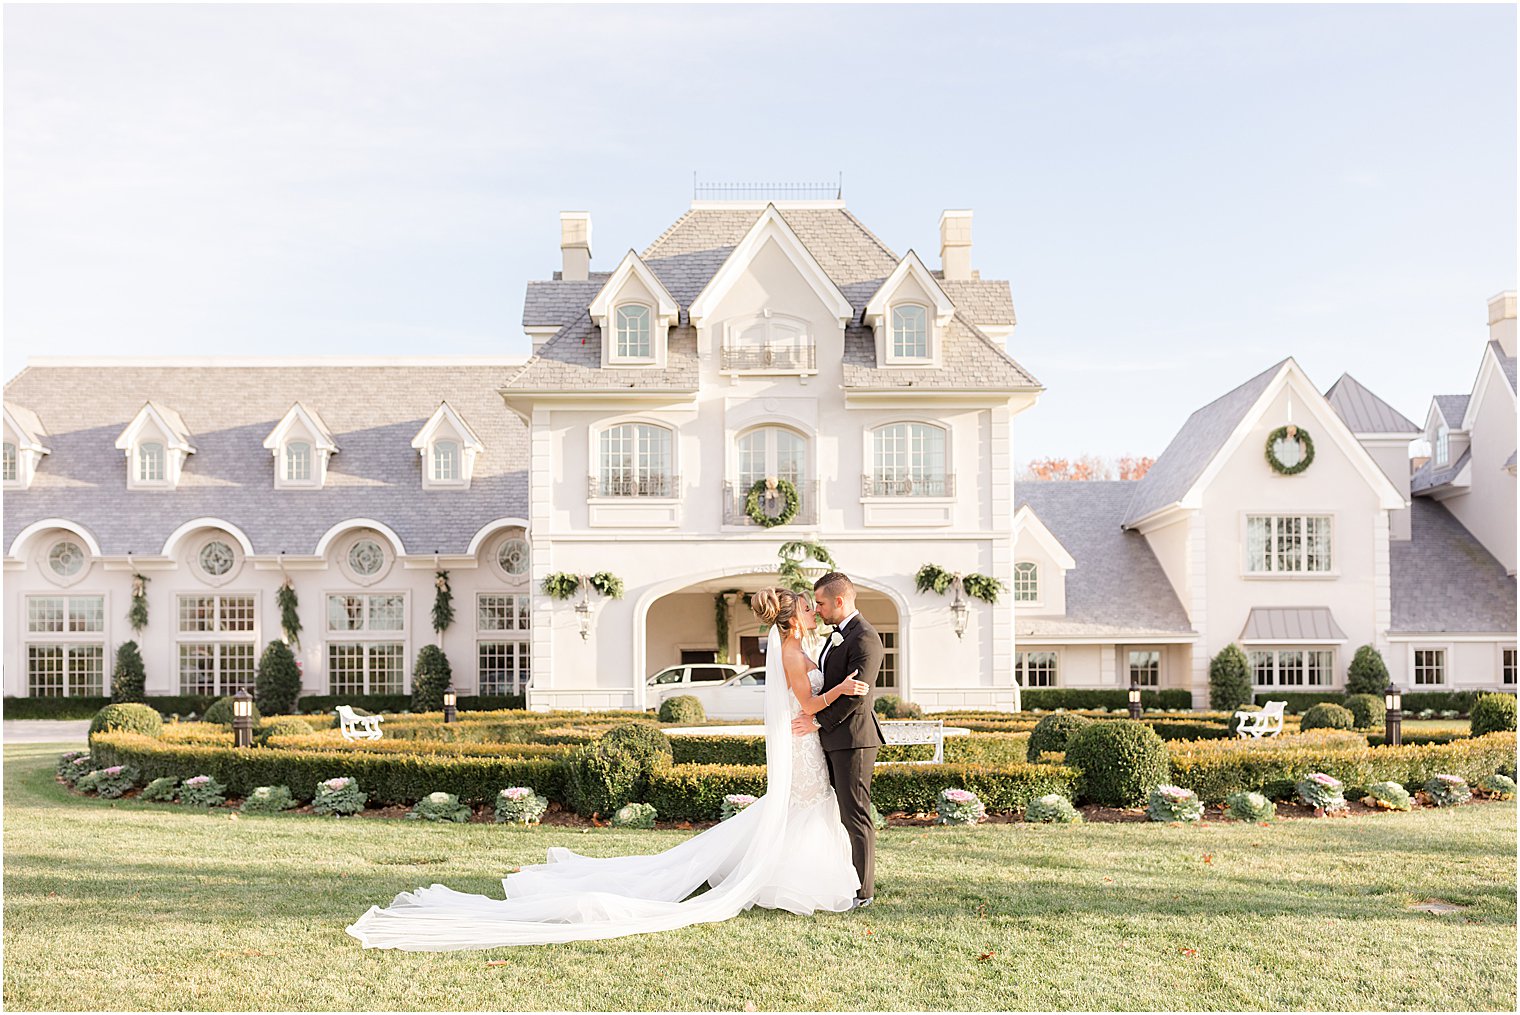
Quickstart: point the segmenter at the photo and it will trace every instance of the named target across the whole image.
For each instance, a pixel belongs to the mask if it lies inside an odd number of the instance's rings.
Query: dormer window
[[[312,445],[306,441],[291,441],[286,445],[285,462],[285,477],[288,481],[302,483],[312,481]]]
[[[13,442],[5,441],[3,445],[3,457],[0,457],[0,473],[3,473],[3,481],[7,483],[16,482],[18,478],[18,460],[16,446]]]
[[[434,443],[433,458],[433,481],[443,483],[459,482],[460,477],[460,455],[458,442],[453,440],[439,440]]]
[[[137,478],[139,483],[148,484],[162,483],[164,479],[165,456],[163,443],[155,442],[143,442],[138,446],[137,461]]]
[[[469,485],[475,459],[483,445],[473,430],[456,410],[445,401],[438,408],[412,441],[412,447],[418,451],[422,464],[423,489],[466,489]]]
[[[1013,589],[1015,602],[1036,603],[1040,602],[1039,585],[1039,571],[1037,563],[1030,561],[1023,561],[1015,564]]]
[[[330,456],[339,451],[332,433],[318,412],[297,401],[263,441],[263,447],[271,451],[275,464],[275,485],[277,489],[320,489],[324,483]]]
[[[894,307],[892,313],[892,358],[897,359],[929,359],[929,348],[928,314],[925,307],[915,304],[905,304]]]
[[[1438,427],[1434,449],[1435,464],[1442,467],[1448,463],[1450,450],[1449,429],[1447,425],[1443,423]]]
[[[650,311],[648,307],[634,304],[619,306],[616,311],[616,356],[622,359],[648,359],[652,357],[650,337]]]

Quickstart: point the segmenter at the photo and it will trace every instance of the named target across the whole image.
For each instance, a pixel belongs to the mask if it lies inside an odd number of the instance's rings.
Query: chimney
[[[591,224],[589,212],[579,211],[566,211],[560,213],[561,233],[562,267],[561,279],[568,281],[586,281],[589,276],[589,264],[591,257]]]
[[[944,210],[939,221],[942,271],[945,279],[958,280],[971,279],[975,276],[971,268],[972,210]]]
[[[1504,291],[1488,300],[1488,320],[1490,331],[1490,339],[1499,343],[1505,356],[1516,357],[1516,291]]]

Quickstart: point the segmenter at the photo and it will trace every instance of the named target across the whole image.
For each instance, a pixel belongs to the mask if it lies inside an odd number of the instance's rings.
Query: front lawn
[[[805,918],[754,909],[726,923],[601,942],[455,953],[367,952],[342,931],[365,908],[432,881],[499,897],[501,875],[516,865],[541,861],[550,844],[599,855],[655,851],[691,833],[419,824],[403,821],[193,813],[176,806],[78,798],[52,779],[59,744],[4,749],[4,1004],[14,1009],[466,1009],[507,1010],[876,1009],[1342,1009],[1515,1010],[1515,805],[1485,803],[1437,811],[1284,822],[1277,826],[1109,824],[1066,826],[995,825],[969,829],[894,827],[878,837],[878,903],[868,911]],[[1449,916],[1412,911],[1409,904],[1431,898],[1467,907]]]

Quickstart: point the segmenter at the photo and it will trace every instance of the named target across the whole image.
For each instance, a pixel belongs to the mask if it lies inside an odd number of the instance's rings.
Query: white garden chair
[[[378,739],[383,736],[379,725],[383,720],[383,716],[361,716],[356,714],[350,705],[338,705],[336,709],[340,722],[341,735],[347,740],[370,739]]]
[[[878,762],[882,764],[933,764],[942,763],[944,759],[943,738],[943,720],[888,720],[879,722],[887,745],[930,744],[934,747],[933,757],[929,761],[887,762]]]
[[[1234,714],[1240,721],[1237,728],[1239,738],[1259,738],[1275,736],[1283,730],[1285,701],[1268,701],[1261,710],[1237,710]]]

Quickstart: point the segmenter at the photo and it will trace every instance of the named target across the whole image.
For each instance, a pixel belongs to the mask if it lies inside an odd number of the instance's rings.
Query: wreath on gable
[[[1287,476],[1295,475],[1305,470],[1312,462],[1315,455],[1313,441],[1307,431],[1293,424],[1288,424],[1272,431],[1267,438],[1265,448],[1266,459],[1270,467],[1279,474]],[[1285,464],[1277,454],[1276,447],[1279,441],[1297,441],[1300,448],[1300,455],[1297,461],[1292,464]]]
[[[745,513],[756,524],[767,528],[786,524],[796,516],[800,505],[800,497],[794,484],[787,480],[767,477],[756,481],[749,490],[746,498]],[[778,495],[784,499],[781,509],[775,516],[766,514],[761,503],[771,501]]]

